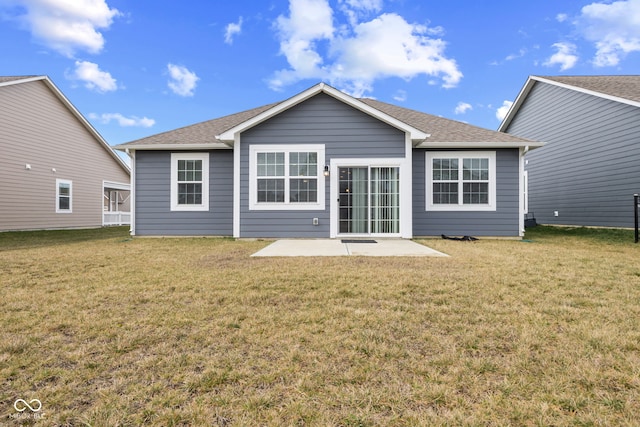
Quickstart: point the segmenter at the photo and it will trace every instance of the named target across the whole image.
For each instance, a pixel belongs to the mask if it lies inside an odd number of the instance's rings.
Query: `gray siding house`
[[[499,129],[506,134],[545,141],[545,147],[527,154],[525,170],[528,182],[528,210],[539,223],[561,225],[623,227],[634,227],[633,194],[640,192],[640,76],[593,76],[529,77]]]
[[[15,77],[0,77],[0,176],[3,184],[0,188],[0,231],[40,229],[85,228],[100,227],[104,225],[128,223],[129,210],[130,170],[126,164],[50,80],[45,76],[19,76]]]
[[[140,236],[214,235],[247,238],[279,238],[288,237],[327,238],[372,236],[410,238],[418,236],[462,235],[520,237],[523,231],[522,162],[524,152],[541,144],[521,138],[472,126],[369,99],[356,99],[322,83],[284,101],[137,140],[115,147],[132,155],[133,222],[132,234]]]

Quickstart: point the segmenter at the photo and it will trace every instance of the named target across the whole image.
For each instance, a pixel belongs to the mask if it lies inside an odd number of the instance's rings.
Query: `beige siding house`
[[[17,77],[0,77],[0,194],[0,231],[40,229],[88,228],[129,222],[129,210],[130,170],[126,164],[51,81],[47,76],[21,76]]]

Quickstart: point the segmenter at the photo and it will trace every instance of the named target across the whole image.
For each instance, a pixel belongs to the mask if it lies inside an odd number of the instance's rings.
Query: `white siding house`
[[[112,224],[128,223],[130,179],[130,170],[126,164],[51,81],[45,76],[0,77],[0,180],[0,231],[42,229],[89,228]]]

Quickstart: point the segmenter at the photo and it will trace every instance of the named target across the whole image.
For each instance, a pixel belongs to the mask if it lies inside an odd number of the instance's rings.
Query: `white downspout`
[[[135,181],[136,173],[136,163],[135,150],[125,149],[126,153],[130,155],[131,159],[131,167],[130,190],[130,222],[131,220],[130,229],[130,235],[135,237],[135,221],[136,199],[135,195],[136,189],[136,179]]]
[[[524,157],[526,153],[530,150],[529,146],[519,148],[520,153],[519,170],[519,229],[520,231],[519,236],[524,238],[525,230],[524,220],[525,212],[525,203],[524,178],[525,162]]]

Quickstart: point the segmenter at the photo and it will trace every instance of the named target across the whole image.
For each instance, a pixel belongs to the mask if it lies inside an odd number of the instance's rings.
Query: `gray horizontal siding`
[[[148,235],[177,236],[198,235],[231,236],[233,232],[233,154],[231,150],[211,150],[209,162],[210,181],[209,186],[209,211],[183,212],[170,211],[170,189],[171,151],[136,151],[135,180],[136,184],[135,199],[135,235],[143,236]]]
[[[529,180],[529,212],[533,213],[539,223],[590,226],[633,227],[632,197],[640,191],[640,108],[544,83],[537,82],[506,131],[510,134],[546,142],[544,147],[528,153],[526,157]],[[558,211],[559,215],[554,217],[554,211]]]
[[[320,94],[241,134],[241,174],[240,179],[241,189],[240,204],[241,224],[240,233],[241,237],[291,237],[328,238],[330,233],[330,202],[329,198],[330,180],[336,177],[326,178],[318,184],[325,191],[326,209],[321,211],[249,211],[249,146],[256,144],[324,144],[326,158],[320,160],[320,167],[330,163],[330,158],[396,158],[405,156],[405,137],[404,133],[325,94]],[[312,225],[313,218],[318,218],[319,226]]]
[[[519,153],[517,149],[496,150],[496,199],[497,207],[496,211],[463,212],[455,211],[426,211],[426,178],[425,149],[414,149],[413,156],[413,236],[438,236],[442,234],[460,236],[466,235],[477,236],[517,237],[520,231],[519,224]]]

